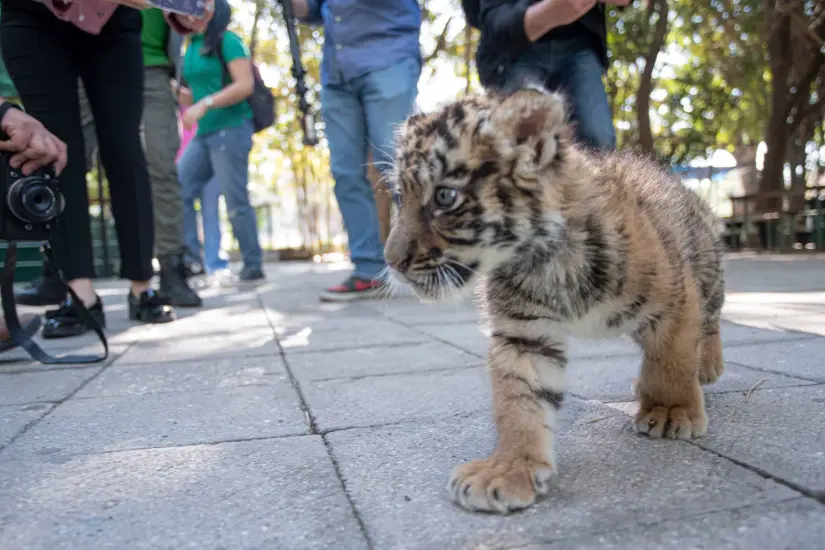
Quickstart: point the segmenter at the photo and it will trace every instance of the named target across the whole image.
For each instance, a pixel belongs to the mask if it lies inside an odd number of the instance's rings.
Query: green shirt
[[[142,20],[143,20],[141,36],[144,66],[160,66],[171,64],[167,51],[167,45],[169,33],[169,28],[164,18],[162,10],[155,8],[141,10]]]
[[[0,56],[0,97],[7,99],[11,99],[16,98],[17,92],[3,62],[2,54]]]
[[[185,54],[182,73],[193,95],[193,101],[197,102],[208,95],[215,94],[230,84],[230,75],[225,76],[218,54],[202,55],[203,35],[193,35]],[[210,109],[198,123],[197,135],[202,136],[227,128],[239,127],[247,120],[252,120],[252,111],[246,100],[227,107]],[[229,64],[236,59],[250,57],[249,50],[237,34],[227,30],[223,35],[222,50],[225,61]]]

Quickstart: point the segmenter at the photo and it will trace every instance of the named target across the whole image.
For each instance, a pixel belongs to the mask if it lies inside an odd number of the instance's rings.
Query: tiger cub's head
[[[394,275],[410,285],[420,297],[434,299],[448,296],[465,287],[471,287],[476,278],[519,254],[528,257],[535,247],[550,246],[563,229],[560,211],[562,191],[554,182],[554,173],[561,164],[568,143],[565,107],[561,96],[532,87],[501,98],[476,95],[457,100],[435,112],[411,116],[398,131],[393,182],[401,198],[401,204],[385,247],[385,258]]]

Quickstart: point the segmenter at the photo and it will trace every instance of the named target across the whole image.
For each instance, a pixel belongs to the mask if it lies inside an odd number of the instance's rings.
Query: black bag
[[[480,0],[462,0],[462,10],[463,10],[466,22],[473,28],[480,30],[479,12],[480,10]]]
[[[253,116],[253,120],[254,132],[257,133],[273,125],[276,117],[274,96],[271,91],[264,82],[256,65],[253,62],[253,74],[254,82],[253,91],[247,101],[251,108]],[[225,79],[230,83],[232,80],[222,51],[223,33],[222,33],[215,51],[222,65]]]

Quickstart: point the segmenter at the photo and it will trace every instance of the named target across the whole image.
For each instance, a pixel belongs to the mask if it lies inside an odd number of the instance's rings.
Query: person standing
[[[186,281],[183,239],[183,207],[175,160],[180,141],[175,98],[170,88],[170,81],[180,60],[182,37],[170,29],[161,10],[152,8],[142,10],[141,40],[144,66],[143,111],[142,118],[143,141],[153,197],[155,236],[155,253],[160,265],[160,278],[159,293],[169,298],[171,305],[179,307],[201,307],[202,300]],[[17,302],[24,305],[38,306],[59,304],[66,296],[58,277],[46,263],[41,277],[16,293]],[[90,170],[94,163],[94,154],[98,145],[94,118],[84,86],[79,81],[78,100],[85,147],[86,171]]]
[[[376,202],[366,169],[369,149],[381,175],[385,176],[393,155],[394,129],[412,113],[417,97],[417,88],[421,70],[420,38],[421,10],[416,0],[374,0],[368,3],[343,0],[291,0],[295,16],[304,23],[323,26],[325,36],[321,72],[321,109],[330,152],[331,171],[335,182],[335,194],[347,233],[350,255],[355,270],[344,282],[324,290],[320,298],[325,301],[342,301],[374,296],[381,290],[382,282],[376,278],[385,266]]]
[[[126,300],[129,319],[147,323],[167,323],[177,318],[173,307],[151,287],[154,238],[152,195],[145,156],[140,139],[143,81],[140,35],[142,18],[136,9],[118,4],[133,1],[102,2],[98,0],[76,0],[70,3],[42,3],[29,0],[3,0],[3,13],[0,22],[0,42],[6,66],[26,110],[67,146],[67,164],[60,176],[61,189],[65,199],[65,209],[51,240],[55,258],[68,283],[101,326],[105,326],[104,306],[93,285],[95,274],[85,172],[84,145],[78,101],[78,78],[82,79],[95,119],[102,160],[111,184],[112,206],[121,257],[120,276],[131,282]],[[75,337],[90,330],[73,301],[68,296],[58,309],[46,312],[43,338]]]
[[[461,0],[467,22],[480,30],[480,41],[476,56],[479,78],[484,87],[506,93],[518,89],[527,81],[536,81],[550,90],[563,92],[570,102],[572,123],[576,137],[585,145],[594,148],[615,148],[616,140],[611,111],[603,81],[608,62],[605,16],[605,3],[625,7],[631,0]]]
[[[141,37],[144,65],[144,89],[143,126],[144,144],[154,199],[156,240],[155,251],[160,267],[160,293],[168,296],[172,305],[180,307],[200,307],[203,301],[188,284],[186,279],[183,214],[183,202],[176,164],[176,157],[180,144],[180,138],[177,115],[177,102],[170,83],[181,60],[182,37],[171,29],[160,9],[150,8],[141,11],[142,21],[142,32]]]
[[[201,194],[212,178],[216,178],[220,184],[226,203],[230,223],[235,237],[238,241],[244,265],[239,276],[241,282],[265,280],[262,264],[263,254],[259,242],[256,214],[249,197],[248,188],[249,154],[252,148],[253,114],[247,100],[253,92],[254,76],[249,50],[238,35],[226,28],[231,15],[228,5],[215,3],[202,19],[166,13],[167,20],[176,31],[191,36],[183,61],[182,76],[189,88],[179,87],[179,102],[188,107],[181,118],[185,127],[198,126],[196,133],[177,162],[184,202],[188,203]]]

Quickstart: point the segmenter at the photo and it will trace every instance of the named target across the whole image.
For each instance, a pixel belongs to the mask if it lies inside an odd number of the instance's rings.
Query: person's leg
[[[16,302],[22,305],[35,306],[42,306],[59,305],[66,297],[65,289],[59,278],[59,275],[45,259],[45,254],[42,275],[31,282],[27,287],[15,292]],[[80,112],[80,116],[84,145],[85,168],[87,172],[92,168],[97,144],[94,122],[82,84],[78,83],[78,100]]]
[[[229,219],[234,235],[238,242],[244,265],[240,280],[253,280],[263,278],[262,265],[263,258],[258,236],[256,215],[249,198],[248,189],[248,156],[252,146],[252,122],[246,122],[242,127],[221,130],[203,138],[208,146],[210,158],[215,176],[219,183],[225,200]]]
[[[555,79],[561,91],[567,95],[571,106],[571,123],[573,124],[576,137],[586,146],[598,149],[613,149],[616,145],[616,138],[611,109],[603,81],[603,68],[596,53],[592,49],[587,48],[567,56],[556,74]]]
[[[74,27],[57,19],[43,6],[32,4],[23,12],[4,8],[0,26],[0,45],[6,66],[27,111],[67,145],[68,163],[59,177],[61,190],[65,200],[65,208],[50,242],[53,249],[57,267],[100,323],[105,324],[102,308],[91,284],[94,272],[85,170],[84,147],[78,103],[78,66],[82,59],[79,42],[84,34]],[[46,314],[47,320],[43,333],[44,337],[72,336],[86,331],[85,324],[76,325],[70,321],[76,316],[76,308],[67,300],[63,307]]]
[[[175,160],[180,143],[176,113],[176,103],[170,87],[170,76],[166,67],[146,67],[144,75],[143,135],[154,206],[155,249],[160,265],[160,292],[169,298],[172,305],[182,307],[200,307],[203,300],[187,285],[183,261],[183,204]]]
[[[132,9],[119,7],[100,34],[89,38],[84,49],[85,60],[79,69],[95,120],[101,157],[110,185],[111,200],[121,258],[121,277],[131,280],[131,288],[128,299],[130,318],[155,323],[175,320],[174,311],[161,296],[151,290],[150,281],[153,275],[154,222],[152,196],[146,160],[141,141],[140,130],[143,106],[144,76],[140,34],[142,22],[140,14]]]
[[[201,137],[195,136],[191,140],[179,158],[177,164],[184,210],[185,241],[189,258],[198,262],[202,263],[201,243],[198,236],[197,217],[194,205],[195,200],[201,200],[207,185],[214,176],[207,146]]]
[[[387,68],[367,74],[363,79],[361,90],[367,126],[367,138],[372,151],[374,163],[385,182],[390,172],[389,168],[394,161],[394,136],[397,129],[414,111],[418,92],[417,87],[422,68],[417,60],[410,58]]]
[[[220,182],[214,177],[204,188],[201,197],[201,212],[203,228],[204,252],[204,261],[206,274],[211,274],[228,268],[228,261],[221,256],[221,237],[219,200],[221,195]]]
[[[372,296],[379,285],[373,280],[383,268],[383,245],[381,241],[378,215],[371,184],[367,178],[367,145],[364,108],[355,90],[348,86],[325,86],[321,93],[321,107],[330,154],[330,165],[335,184],[334,190],[347,235],[351,261],[355,266],[351,276],[341,284],[325,289],[320,298],[327,301],[344,300]]]

